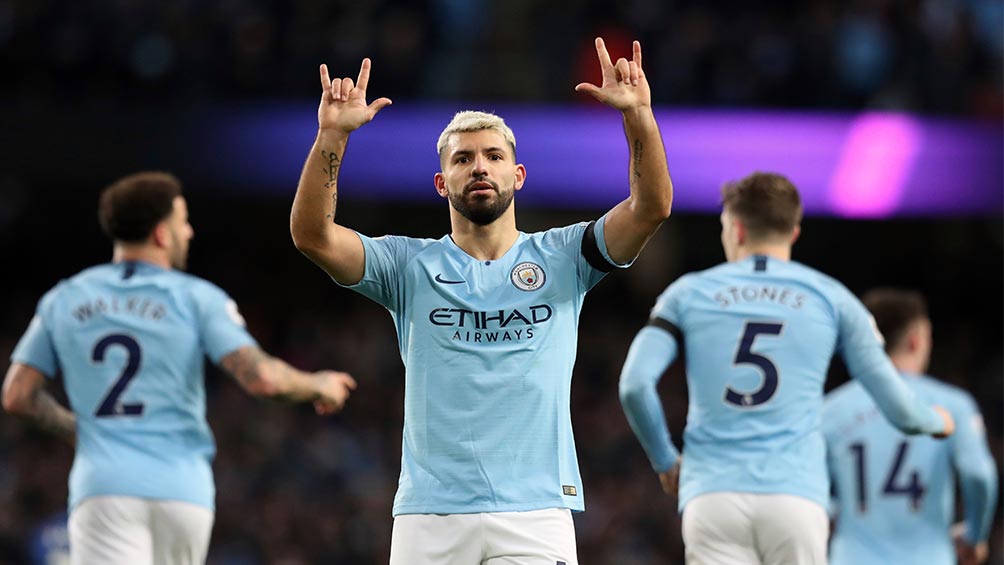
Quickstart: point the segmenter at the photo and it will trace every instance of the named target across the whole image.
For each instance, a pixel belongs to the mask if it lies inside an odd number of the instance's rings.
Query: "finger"
[[[344,78],[341,82],[341,96],[342,100],[347,100],[354,87],[354,84],[351,78]]]
[[[327,91],[330,89],[331,81],[326,64],[320,64],[320,77],[322,88],[322,90]]]
[[[354,378],[347,374],[342,373],[340,377],[342,381],[349,389],[354,390],[358,387],[357,382]]]
[[[637,64],[632,60],[629,64],[629,75],[630,84],[637,86],[639,81],[639,74]]]
[[[331,83],[331,87],[332,99],[336,101],[341,100],[341,78],[334,78]]]
[[[369,58],[364,58],[362,62],[359,74],[356,82],[358,88],[364,91],[368,88],[368,81],[370,76],[371,62]]]
[[[633,43],[633,56],[632,60],[637,66],[640,70],[642,67],[642,55],[640,42],[636,40]]]
[[[630,71],[628,61],[624,58],[619,58],[616,64],[616,69],[619,81],[628,82],[630,79]]]
[[[392,101],[388,98],[379,98],[371,103],[368,107],[374,115],[385,107],[391,105]]]
[[[601,67],[601,69],[606,70],[612,67],[613,65],[603,40],[600,36],[595,39],[595,45],[598,57]]]
[[[591,95],[596,99],[601,100],[601,88],[594,85],[590,83],[580,83],[575,87],[575,91],[580,92],[584,92]]]

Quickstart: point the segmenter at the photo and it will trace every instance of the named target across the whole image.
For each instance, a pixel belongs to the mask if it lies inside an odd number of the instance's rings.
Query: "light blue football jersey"
[[[42,298],[30,326],[12,353],[11,361],[30,365],[49,377],[62,373],[65,390],[77,420],[77,446],[69,481],[69,504],[71,509],[89,496],[116,495],[184,501],[214,509],[214,488],[211,466],[216,447],[205,417],[204,358],[207,354],[214,362],[243,346],[257,345],[248,333],[233,301],[219,288],[197,277],[145,263],[129,261],[95,266],[59,283]]]
[[[932,407],[918,402],[897,376],[865,307],[839,282],[800,263],[755,256],[684,276],[668,287],[654,305],[650,324],[637,334],[621,376],[620,393],[628,420],[644,446],[656,471],[665,471],[676,462],[677,453],[671,442],[655,384],[682,349],[690,397],[678,498],[681,511],[691,498],[705,493],[727,491],[801,496],[827,507],[829,491],[824,440],[819,428],[825,378],[832,355],[839,350],[851,374],[862,382],[899,425],[914,432],[939,432],[944,424]]]
[[[602,220],[529,234],[520,232],[514,245],[499,260],[475,260],[455,244],[449,235],[437,240],[390,236],[371,238],[359,234],[365,249],[365,272],[361,281],[350,287],[386,307],[393,316],[405,369],[405,403],[401,474],[392,514],[448,514],[564,508],[584,510],[583,497],[570,419],[570,385],[576,352],[578,319],[586,292],[614,267],[605,249]]]
[[[987,444],[982,418],[971,396],[960,389],[927,377],[905,376],[904,380],[918,397],[945,407],[953,416],[957,426],[955,434],[946,440],[905,436],[882,418],[874,402],[858,383],[850,382],[827,394],[823,411],[823,428],[828,450],[828,464],[836,493],[837,525],[830,546],[830,563],[859,565],[900,563],[955,564],[956,556],[949,530],[955,515],[955,476],[960,478],[967,526],[966,538],[971,543],[987,540],[996,504],[997,470]]]

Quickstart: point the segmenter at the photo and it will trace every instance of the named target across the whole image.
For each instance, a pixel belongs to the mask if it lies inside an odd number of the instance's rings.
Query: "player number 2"
[[[926,489],[922,483],[918,471],[911,471],[907,481],[901,480],[902,467],[910,444],[904,440],[899,443],[894,460],[883,486],[882,496],[909,496],[911,510],[915,512],[920,509]],[[857,486],[858,509],[861,514],[867,511],[866,457],[865,444],[858,442],[848,446],[855,457]]]
[[[773,322],[747,322],[744,328],[740,343],[733,361],[734,365],[749,364],[756,366],[763,374],[762,383],[756,390],[748,392],[741,392],[734,389],[730,386],[726,388],[725,401],[733,405],[745,408],[760,405],[770,400],[776,392],[779,378],[777,368],[770,358],[752,351],[753,344],[757,336],[763,334],[774,336],[780,335],[784,324]]]
[[[145,406],[141,403],[122,404],[119,400],[132,378],[136,375],[140,366],[142,355],[139,343],[132,337],[122,334],[111,334],[101,339],[96,343],[92,353],[92,361],[102,364],[107,349],[115,345],[123,347],[127,353],[127,361],[120,375],[106,395],[100,404],[95,414],[98,417],[133,416],[141,416]]]

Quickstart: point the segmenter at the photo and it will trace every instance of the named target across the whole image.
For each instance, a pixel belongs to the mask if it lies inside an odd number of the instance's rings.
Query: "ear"
[[[734,243],[738,245],[744,245],[747,241],[747,232],[745,226],[738,217],[732,217],[734,239]]]
[[[800,225],[796,225],[793,230],[792,235],[790,240],[790,244],[794,244],[796,242],[800,235]]]
[[[921,333],[918,325],[914,325],[907,335],[907,339],[906,344],[909,352],[913,353],[919,350],[921,345]]]
[[[160,222],[155,227],[151,233],[150,240],[155,247],[165,249],[169,247],[171,240],[170,230],[166,222]]]
[[[448,190],[446,186],[445,177],[442,172],[437,172],[434,176],[434,183],[437,193],[443,198],[448,198]]]
[[[520,190],[525,182],[527,172],[525,166],[522,164],[517,164],[515,172],[515,179],[514,190]]]

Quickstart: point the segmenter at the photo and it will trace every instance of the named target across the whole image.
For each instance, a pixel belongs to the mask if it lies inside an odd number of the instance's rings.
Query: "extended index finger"
[[[609,54],[601,37],[597,37],[595,40],[595,44],[597,53],[602,70],[606,70],[612,68],[613,64],[610,58]]]
[[[320,78],[323,90],[326,91],[330,90],[331,85],[331,81],[326,64],[320,64]]]
[[[369,58],[364,58],[362,62],[360,71],[356,83],[356,88],[365,91],[368,85],[368,82],[370,75],[371,62]]]
[[[639,41],[635,40],[633,43],[633,60],[640,70],[642,67],[642,57],[641,46]]]

